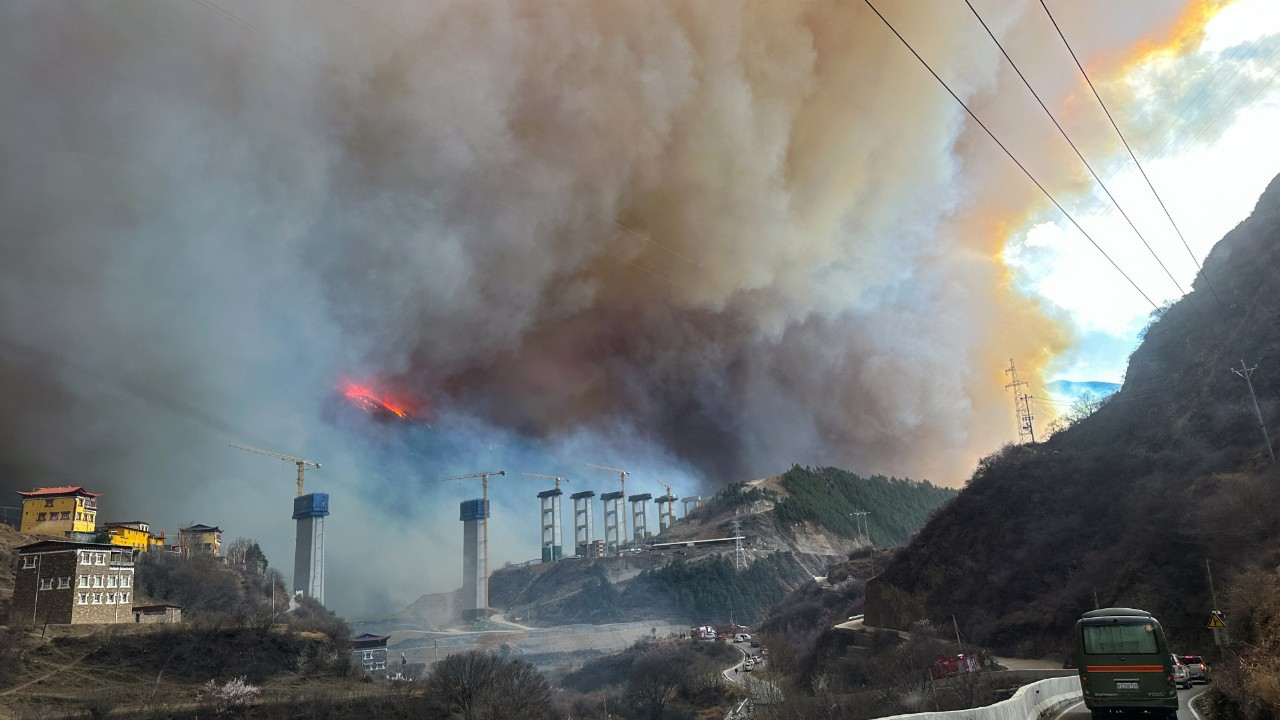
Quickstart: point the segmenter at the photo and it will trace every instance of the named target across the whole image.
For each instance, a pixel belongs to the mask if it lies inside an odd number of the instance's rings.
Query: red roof
[[[45,488],[41,488],[31,491],[18,491],[19,495],[25,497],[53,496],[62,495],[83,495],[87,497],[95,498],[100,497],[103,493],[95,493],[87,491],[81,486],[60,486],[62,487]]]

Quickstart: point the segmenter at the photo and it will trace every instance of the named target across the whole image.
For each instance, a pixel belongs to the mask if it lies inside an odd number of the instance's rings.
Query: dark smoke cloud
[[[232,440],[318,458],[326,464],[309,482],[335,496],[330,526],[331,597],[341,610],[383,608],[456,583],[455,562],[422,560],[421,548],[456,546],[456,500],[469,489],[420,487],[412,481],[506,464],[509,469],[582,474],[582,461],[629,465],[642,478],[677,478],[685,491],[777,472],[795,461],[959,483],[977,458],[1014,435],[1002,369],[1013,356],[1031,375],[1068,341],[1040,308],[1015,294],[999,256],[1002,235],[1039,202],[967,125],[960,111],[860,3],[328,3],[153,2],[13,2],[0,7],[0,455],[5,490],[74,482],[106,491],[107,519],[144,519],[169,529],[196,520],[262,539],[274,561],[288,567],[293,535],[282,519],[293,487],[289,466],[227,449]],[[980,34],[952,30],[973,22],[962,5],[940,3],[886,9],[966,95],[991,108],[1015,89]],[[414,394],[430,409],[431,427],[380,426],[333,409],[341,379],[377,379]],[[1175,20],[1165,2],[1118,10],[1099,49],[1122,46]],[[534,556],[537,529],[512,522],[495,532],[497,562]],[[982,7],[997,29],[1030,27],[1034,4],[994,7]],[[530,516],[529,490],[497,490],[499,507]],[[1060,159],[1029,131],[1019,147],[1048,164]],[[1026,117],[1012,113],[1002,130],[1018,135]],[[577,481],[604,488],[604,474]]]

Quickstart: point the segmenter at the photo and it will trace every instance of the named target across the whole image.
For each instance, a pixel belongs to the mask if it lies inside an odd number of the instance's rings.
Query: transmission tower
[[[736,516],[732,522],[735,543],[734,558],[735,570],[740,571],[747,569],[747,558],[741,540],[740,523]]]
[[[1033,422],[1034,418],[1029,405],[1030,396],[1022,388],[1029,384],[1025,381],[1019,380],[1014,360],[1010,358],[1010,367],[1004,371],[1011,376],[1011,382],[1006,385],[1006,389],[1013,388],[1014,394],[1015,412],[1018,424],[1019,443],[1023,444],[1027,442],[1035,443]]]

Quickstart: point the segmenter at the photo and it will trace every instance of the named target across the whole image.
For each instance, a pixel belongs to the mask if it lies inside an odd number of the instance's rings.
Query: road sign
[[[1213,610],[1207,627],[1211,629],[1221,629],[1227,627],[1221,612],[1217,610]]]

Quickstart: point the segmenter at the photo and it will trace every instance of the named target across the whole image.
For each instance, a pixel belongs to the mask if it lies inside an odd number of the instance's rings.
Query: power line
[[[1147,249],[1153,258],[1173,283],[1180,294],[1186,294],[1184,290],[1142,234],[1097,173],[1092,167],[1039,95],[1026,77],[973,5],[970,0],[965,0],[966,4],[1020,78],[1071,148]]]
[[[1029,171],[951,88],[869,0],[863,0],[866,4],[929,72],[1018,167],[1086,238],[1153,308],[1158,309],[1158,305],[1140,288],[1098,244],[1075,219]]]
[[[1221,300],[1200,263],[1196,258],[1178,225],[1130,146],[1085,70],[1083,66],[1044,0],[1039,0],[1041,4],[1058,34],[1094,95],[1136,166],[1157,200],[1206,283],[1216,301],[1221,305]]]

